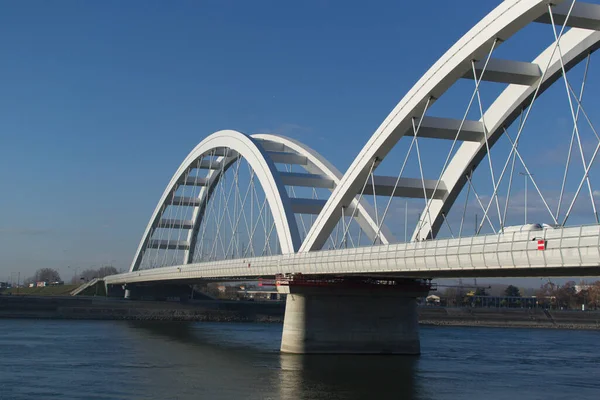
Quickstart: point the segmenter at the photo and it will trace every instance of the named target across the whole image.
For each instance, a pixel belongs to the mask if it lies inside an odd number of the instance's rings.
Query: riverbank
[[[27,296],[0,296],[0,318],[62,319],[106,320],[191,321],[220,322],[267,322],[282,323],[286,303],[273,301],[258,302],[244,301],[199,300],[186,303],[143,301],[132,301],[114,298],[96,297],[49,297]],[[600,330],[600,311],[572,311],[531,309],[419,307],[419,321],[422,325],[445,326],[474,326],[575,329],[589,329]]]
[[[17,287],[6,289],[2,291],[2,295],[23,296],[69,296],[72,291],[81,285],[57,285],[55,286],[33,287]]]
[[[190,301],[186,303],[150,301],[138,301],[101,297],[49,297],[27,296],[0,296],[0,318],[60,319],[105,320],[205,321],[210,322],[282,322],[285,304],[280,302],[252,302],[209,300]]]
[[[420,307],[419,312],[419,323],[423,325],[444,326],[470,326],[493,327],[536,328],[572,329],[600,330],[600,311],[557,310],[505,308],[456,308],[434,307]]]

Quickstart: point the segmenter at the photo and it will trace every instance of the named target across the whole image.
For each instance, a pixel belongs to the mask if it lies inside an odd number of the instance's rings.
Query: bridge
[[[128,273],[105,277],[106,288],[124,287],[129,296],[143,290],[160,290],[161,285],[185,285],[206,281],[270,279],[280,292],[288,294],[281,350],[294,353],[416,353],[420,352],[415,298],[429,292],[429,279],[445,277],[600,276],[600,228],[593,186],[594,162],[600,148],[600,138],[593,123],[595,107],[586,107],[585,87],[593,85],[591,57],[600,45],[600,5],[573,1],[509,0],[502,2],[453,45],[412,87],[369,139],[343,175],[325,156],[299,141],[274,134],[246,134],[228,129],[209,135],[192,150],[173,175],[149,220]],[[533,194],[531,216],[548,224],[529,223],[528,187]],[[550,154],[551,167],[539,168],[543,154]],[[524,194],[515,187],[521,176],[525,183]],[[550,117],[565,114],[560,127]],[[466,233],[474,216],[473,232]],[[553,151],[544,153],[544,145]]]

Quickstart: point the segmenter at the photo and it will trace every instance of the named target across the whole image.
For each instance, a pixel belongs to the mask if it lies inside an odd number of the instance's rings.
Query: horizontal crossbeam
[[[203,159],[198,163],[192,163],[191,166],[192,168],[207,169],[217,170],[221,169],[221,162],[214,159]]]
[[[237,152],[229,148],[225,147],[220,147],[213,149],[206,155],[212,156],[223,157],[227,156],[228,157],[233,157],[237,155]]]
[[[154,249],[182,250],[189,250],[190,247],[188,241],[180,241],[158,240],[153,240],[148,241],[148,247]]]
[[[420,179],[410,178],[400,178],[396,186],[397,177],[383,176],[374,176],[375,188],[375,194],[383,196],[391,196],[409,198],[424,198],[423,188],[423,184]],[[425,192],[430,200],[434,191],[437,181],[433,180],[424,180],[425,186]],[[443,199],[448,192],[443,182],[440,182],[435,193],[434,199]],[[365,194],[373,195],[372,182],[370,178],[364,190]]]
[[[511,84],[532,85],[541,77],[542,73],[539,65],[534,63],[492,58],[488,62],[486,67],[484,59],[476,63],[475,68],[478,80],[480,78],[485,81]],[[473,73],[470,69],[462,78],[474,79]],[[485,66],[485,72],[481,75]]]
[[[169,204],[177,206],[199,206],[201,201],[200,198],[195,197],[191,197],[173,196],[170,201]]]
[[[197,176],[192,176],[188,175],[187,177],[182,177],[180,181],[178,183],[182,185],[191,186],[207,186],[209,182],[210,181],[206,178]]]
[[[307,157],[299,155],[294,153],[280,152],[268,152],[268,155],[274,163],[288,164],[295,165],[307,165]]]
[[[169,219],[160,219],[157,226],[159,228],[187,229],[192,229],[193,225],[193,221],[189,220]]]
[[[571,13],[567,21],[567,26],[592,30],[600,30],[600,5],[580,2],[578,1],[574,5]],[[559,25],[563,25],[565,21],[572,3],[571,1],[564,1],[564,2],[552,8],[553,16],[555,24]],[[535,21],[549,24],[552,22],[549,14],[547,12]]]
[[[332,189],[335,187],[334,180],[322,175],[305,173],[287,172],[280,172],[281,179],[284,185],[289,186],[304,187],[323,188]]]
[[[284,144],[262,139],[254,139],[258,141],[263,149],[268,152],[284,152],[286,148]]]
[[[297,214],[311,214],[315,215],[320,213],[321,209],[325,206],[326,200],[319,199],[297,198],[291,198],[292,211]]]
[[[457,140],[479,142],[484,139],[484,131],[482,123],[478,121],[473,121],[467,120],[461,125],[461,120],[437,117],[425,116],[422,121],[417,136],[419,137],[434,138],[439,139],[454,140],[459,129],[461,129]],[[409,134],[407,135],[412,136],[412,127]]]

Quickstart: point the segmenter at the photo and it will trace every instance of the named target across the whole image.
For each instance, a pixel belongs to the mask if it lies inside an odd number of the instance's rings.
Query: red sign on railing
[[[538,250],[545,250],[546,241],[544,240],[538,240],[537,242],[538,248]]]

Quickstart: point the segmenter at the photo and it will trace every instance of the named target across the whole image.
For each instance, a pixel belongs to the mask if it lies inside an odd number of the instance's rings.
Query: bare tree
[[[597,309],[600,305],[600,281],[597,281],[590,285],[588,289],[587,298],[588,304],[590,308]]]
[[[118,274],[118,272],[116,268],[112,266],[106,266],[99,268],[97,272],[97,277],[99,278],[103,278],[107,276],[112,275]]]
[[[93,279],[98,277],[98,271],[93,269],[87,269],[89,270],[85,270],[79,274],[79,279],[85,281],[89,281]]]
[[[33,277],[29,277],[24,280],[23,283],[24,286],[29,286],[29,284],[37,282],[36,281],[35,276],[31,276]]]
[[[61,281],[61,278],[59,273],[55,269],[49,268],[44,268],[37,270],[33,278],[37,282],[43,281],[48,282],[56,282]]]

